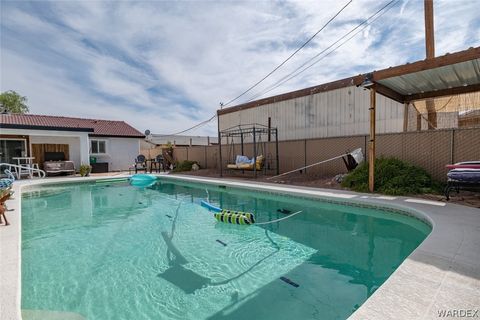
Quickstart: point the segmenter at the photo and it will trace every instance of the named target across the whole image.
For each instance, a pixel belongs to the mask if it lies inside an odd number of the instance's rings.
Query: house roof
[[[92,119],[65,117],[27,114],[0,114],[0,128],[28,129],[47,130],[70,131],[78,131],[89,132],[90,135],[95,136],[126,137],[133,137],[144,138],[143,134],[125,122],[123,121],[119,121]]]

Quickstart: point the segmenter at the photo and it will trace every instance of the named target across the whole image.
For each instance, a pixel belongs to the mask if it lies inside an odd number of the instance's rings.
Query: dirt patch
[[[255,179],[252,172],[245,172],[244,175],[241,171],[225,172],[222,178],[241,180],[247,180],[300,186],[341,190],[347,190],[334,180],[334,177],[325,177],[296,173],[286,176],[277,178],[273,180],[269,180],[267,176],[260,175]],[[450,201],[447,203],[451,203],[478,208],[480,208],[480,192],[465,191],[461,190],[458,194],[453,191],[450,194]],[[202,169],[197,171],[192,171],[174,174],[185,174],[189,175],[213,178],[220,178],[218,170],[212,169]],[[443,194],[418,194],[413,197],[443,202],[447,202]]]

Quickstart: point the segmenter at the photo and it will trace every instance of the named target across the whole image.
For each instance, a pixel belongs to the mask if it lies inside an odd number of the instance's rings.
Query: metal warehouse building
[[[368,134],[370,125],[369,118],[370,92],[364,88],[357,86],[360,77],[353,77],[336,81],[292,92],[224,109],[218,111],[219,131],[236,126],[241,125],[258,123],[267,126],[277,127],[280,141],[304,139],[360,135]],[[390,133],[403,131],[404,116],[405,108],[403,104],[377,93],[377,133]]]
[[[370,118],[369,109],[371,105],[370,86],[364,84],[372,77],[383,79],[374,79],[376,107],[375,116],[376,134],[380,134],[419,131],[430,129],[453,129],[480,126],[480,88],[478,84],[480,71],[480,48],[478,47],[442,56],[385,69],[263,99],[223,109],[217,111],[219,131],[240,125],[259,124],[278,128],[279,141],[363,135],[370,133]]]

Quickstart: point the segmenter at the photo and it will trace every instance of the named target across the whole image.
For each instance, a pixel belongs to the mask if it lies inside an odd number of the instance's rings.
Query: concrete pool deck
[[[202,178],[184,175],[160,175],[166,179],[196,182],[219,185],[312,198],[361,206],[370,206],[397,211],[424,220],[432,226],[432,231],[422,243],[395,271],[385,282],[349,319],[379,319],[383,320],[396,319],[454,319],[472,317],[480,318],[480,260],[480,209],[415,198],[382,196],[374,194],[362,194],[348,191],[323,189],[234,180]],[[16,320],[21,319],[20,307],[21,303],[21,191],[23,187],[44,184],[85,182],[106,179],[129,177],[126,175],[98,177],[55,178],[40,180],[23,180],[15,182],[13,189],[15,193],[14,199],[7,201],[7,205],[10,211],[6,212],[10,225],[0,227],[0,319]]]

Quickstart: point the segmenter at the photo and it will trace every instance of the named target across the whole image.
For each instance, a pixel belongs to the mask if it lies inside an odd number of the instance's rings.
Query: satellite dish
[[[150,130],[146,129],[148,130],[144,130],[146,131],[144,132],[146,136],[149,136],[151,134]]]

